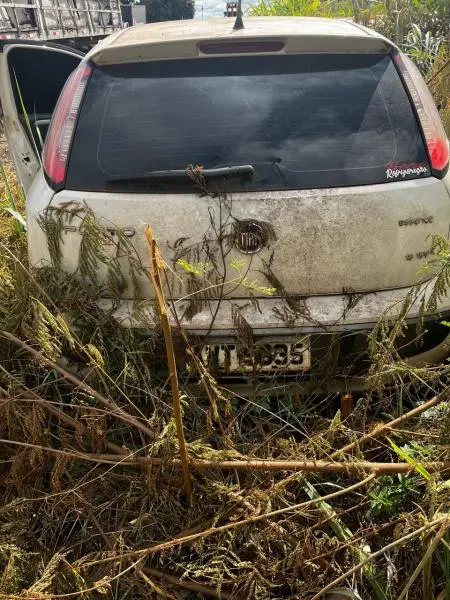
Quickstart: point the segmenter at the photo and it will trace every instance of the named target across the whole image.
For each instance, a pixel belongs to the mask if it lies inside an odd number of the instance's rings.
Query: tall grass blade
[[[413,458],[406,452],[398,446],[389,438],[387,438],[389,443],[398,456],[404,460],[409,464],[421,475],[427,480],[431,480],[431,475],[426,469],[426,468]]]
[[[11,208],[7,206],[3,207],[3,209],[15,219],[22,227],[24,232],[26,229],[26,221],[23,215],[18,211]]]

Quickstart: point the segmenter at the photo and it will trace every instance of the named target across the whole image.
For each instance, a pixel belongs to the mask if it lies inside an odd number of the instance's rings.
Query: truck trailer
[[[120,0],[23,0],[19,2],[3,0],[0,3],[0,40],[18,40],[61,41],[75,45],[85,50],[99,39],[110,34],[124,26],[121,11]]]

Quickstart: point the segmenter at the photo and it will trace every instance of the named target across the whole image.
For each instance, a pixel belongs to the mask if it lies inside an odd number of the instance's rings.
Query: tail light
[[[52,187],[56,189],[61,188],[65,181],[68,158],[77,119],[78,113],[87,83],[92,72],[92,66],[82,62],[79,67],[71,74],[63,89],[55,109],[45,143],[43,154],[43,168]]]
[[[449,142],[431,93],[417,68],[411,60],[406,56],[402,54],[397,54],[394,59],[406,85],[416,109],[420,122],[426,143],[432,170],[437,175],[443,175],[449,163]]]

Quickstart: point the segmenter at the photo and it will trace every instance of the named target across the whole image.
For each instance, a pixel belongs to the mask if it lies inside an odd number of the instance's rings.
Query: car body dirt
[[[278,372],[288,372],[300,340],[312,337],[305,346],[302,373],[315,369],[314,336],[331,336],[367,335],[381,318],[394,319],[415,289],[406,317],[410,324],[426,318],[433,323],[433,334],[419,342],[412,334],[407,360],[441,360],[448,351],[447,331],[438,321],[450,311],[450,300],[440,297],[436,315],[423,315],[423,306],[433,289],[433,269],[418,273],[429,256],[432,235],[448,236],[450,217],[448,142],[424,83],[394,45],[375,33],[345,21],[295,18],[251,18],[244,30],[234,31],[229,21],[166,23],[137,27],[112,35],[84,57],[69,58],[82,63],[70,79],[72,103],[62,94],[47,137],[43,172],[33,151],[34,137],[27,134],[10,78],[18,48],[4,48],[0,76],[7,85],[2,95],[16,164],[27,192],[29,257],[33,267],[56,263],[41,217],[57,220],[60,228],[57,265],[69,273],[78,273],[87,215],[92,216],[108,236],[95,276],[105,290],[102,307],[113,307],[120,322],[131,327],[141,326],[142,311],[136,312],[137,297],[150,327],[154,324],[152,287],[147,275],[149,253],[144,231],[150,223],[167,265],[167,294],[172,300],[172,321],[202,339],[205,347],[217,347],[237,343],[239,324],[247,324],[257,346],[260,339],[274,349]],[[117,297],[108,292],[112,263],[123,273]],[[281,337],[289,346],[281,359],[276,358]],[[117,250],[124,243],[133,250],[135,260]],[[31,58],[43,50],[28,48]]]

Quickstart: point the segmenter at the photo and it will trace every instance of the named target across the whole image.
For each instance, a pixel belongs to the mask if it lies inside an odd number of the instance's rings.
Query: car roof
[[[198,44],[205,41],[216,42],[251,39],[265,40],[282,39],[294,47],[312,45],[312,51],[323,51],[343,48],[342,51],[357,51],[364,39],[363,47],[370,49],[379,48],[389,42],[378,33],[347,20],[332,19],[313,17],[249,17],[244,19],[244,29],[233,30],[234,19],[226,18],[211,20],[194,20],[172,21],[139,25],[116,32],[98,44],[88,55],[96,63],[123,62],[157,59],[194,57],[198,55]]]
[[[361,35],[362,29],[351,21],[313,17],[251,17],[245,19],[244,29],[233,30],[234,20],[230,18],[226,18],[210,20],[196,20],[170,21],[138,25],[125,30],[112,43],[118,45],[132,44],[138,41],[155,41],[159,40],[172,41],[204,37],[211,39],[219,39],[225,36],[242,37],[259,36],[322,35]]]

